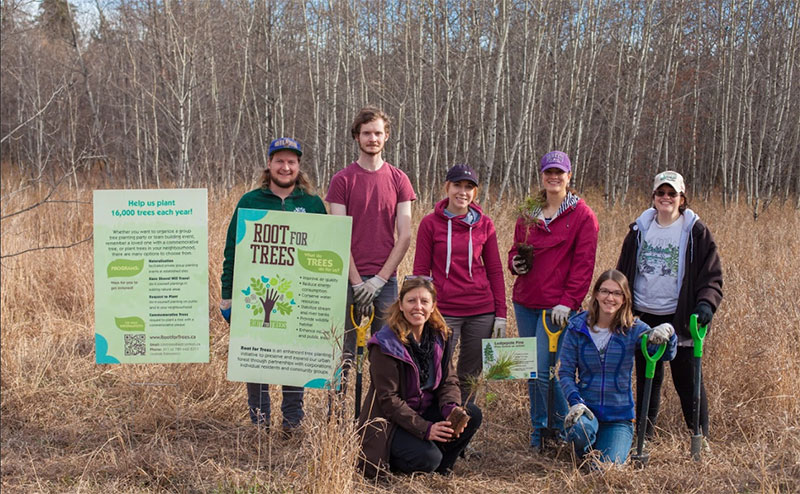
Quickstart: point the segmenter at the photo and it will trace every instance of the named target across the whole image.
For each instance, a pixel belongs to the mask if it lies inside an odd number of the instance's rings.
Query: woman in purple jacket
[[[417,276],[432,277],[438,294],[438,306],[453,334],[452,350],[460,342],[460,351],[457,363],[457,372],[462,392],[462,399],[466,400],[469,394],[468,379],[482,371],[481,338],[505,337],[506,317],[505,285],[494,224],[475,202],[478,191],[478,177],[472,168],[464,163],[451,167],[446,176],[445,189],[447,197],[437,203],[433,212],[422,219],[418,230],[413,272]]]
[[[542,431],[547,425],[547,392],[549,380],[549,346],[542,319],[543,311],[548,317],[548,327],[553,331],[565,326],[570,315],[579,308],[589,288],[594,268],[598,234],[598,223],[594,213],[568,186],[571,179],[571,165],[568,155],[560,151],[551,151],[541,159],[540,166],[543,189],[538,196],[539,204],[523,214],[517,221],[514,236],[514,244],[508,254],[508,266],[512,274],[517,276],[514,284],[512,297],[520,337],[537,337],[537,378],[529,380],[530,413],[533,429],[530,440],[531,449],[541,448]],[[556,385],[554,401],[555,425],[563,433],[561,424],[567,412],[567,405],[560,387]]]

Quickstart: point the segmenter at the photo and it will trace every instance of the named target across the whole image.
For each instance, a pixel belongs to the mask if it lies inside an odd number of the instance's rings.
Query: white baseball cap
[[[667,184],[674,188],[679,193],[685,194],[685,184],[682,175],[674,171],[666,171],[658,173],[655,177],[653,188],[654,193],[662,184]]]

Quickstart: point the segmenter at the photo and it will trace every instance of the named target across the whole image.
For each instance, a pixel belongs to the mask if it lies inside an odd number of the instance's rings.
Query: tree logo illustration
[[[254,316],[264,313],[264,327],[268,326],[272,314],[279,313],[283,315],[287,315],[291,314],[296,303],[291,290],[291,281],[287,279],[277,276],[270,278],[261,275],[260,279],[256,278],[250,278],[250,284],[242,293],[246,296],[245,301],[247,308],[252,310]]]

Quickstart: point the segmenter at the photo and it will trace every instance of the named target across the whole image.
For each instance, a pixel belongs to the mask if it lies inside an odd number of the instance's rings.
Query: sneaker
[[[706,437],[703,437],[702,442],[702,451],[705,453],[710,454],[711,450],[710,445]]]

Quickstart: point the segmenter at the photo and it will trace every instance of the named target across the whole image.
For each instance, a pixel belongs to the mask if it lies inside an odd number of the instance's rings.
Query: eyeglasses
[[[598,288],[598,293],[604,297],[613,296],[618,299],[624,297],[624,293],[621,291],[616,290],[614,291],[608,290],[604,288],[600,288],[599,290]]]
[[[419,275],[405,275],[403,282],[416,279],[420,279],[424,281],[431,282],[433,282],[433,278],[429,276]]]
[[[669,196],[670,198],[674,198],[678,196],[678,192],[673,190],[672,191],[660,190],[656,190],[655,193],[656,196],[661,197],[665,195]]]

